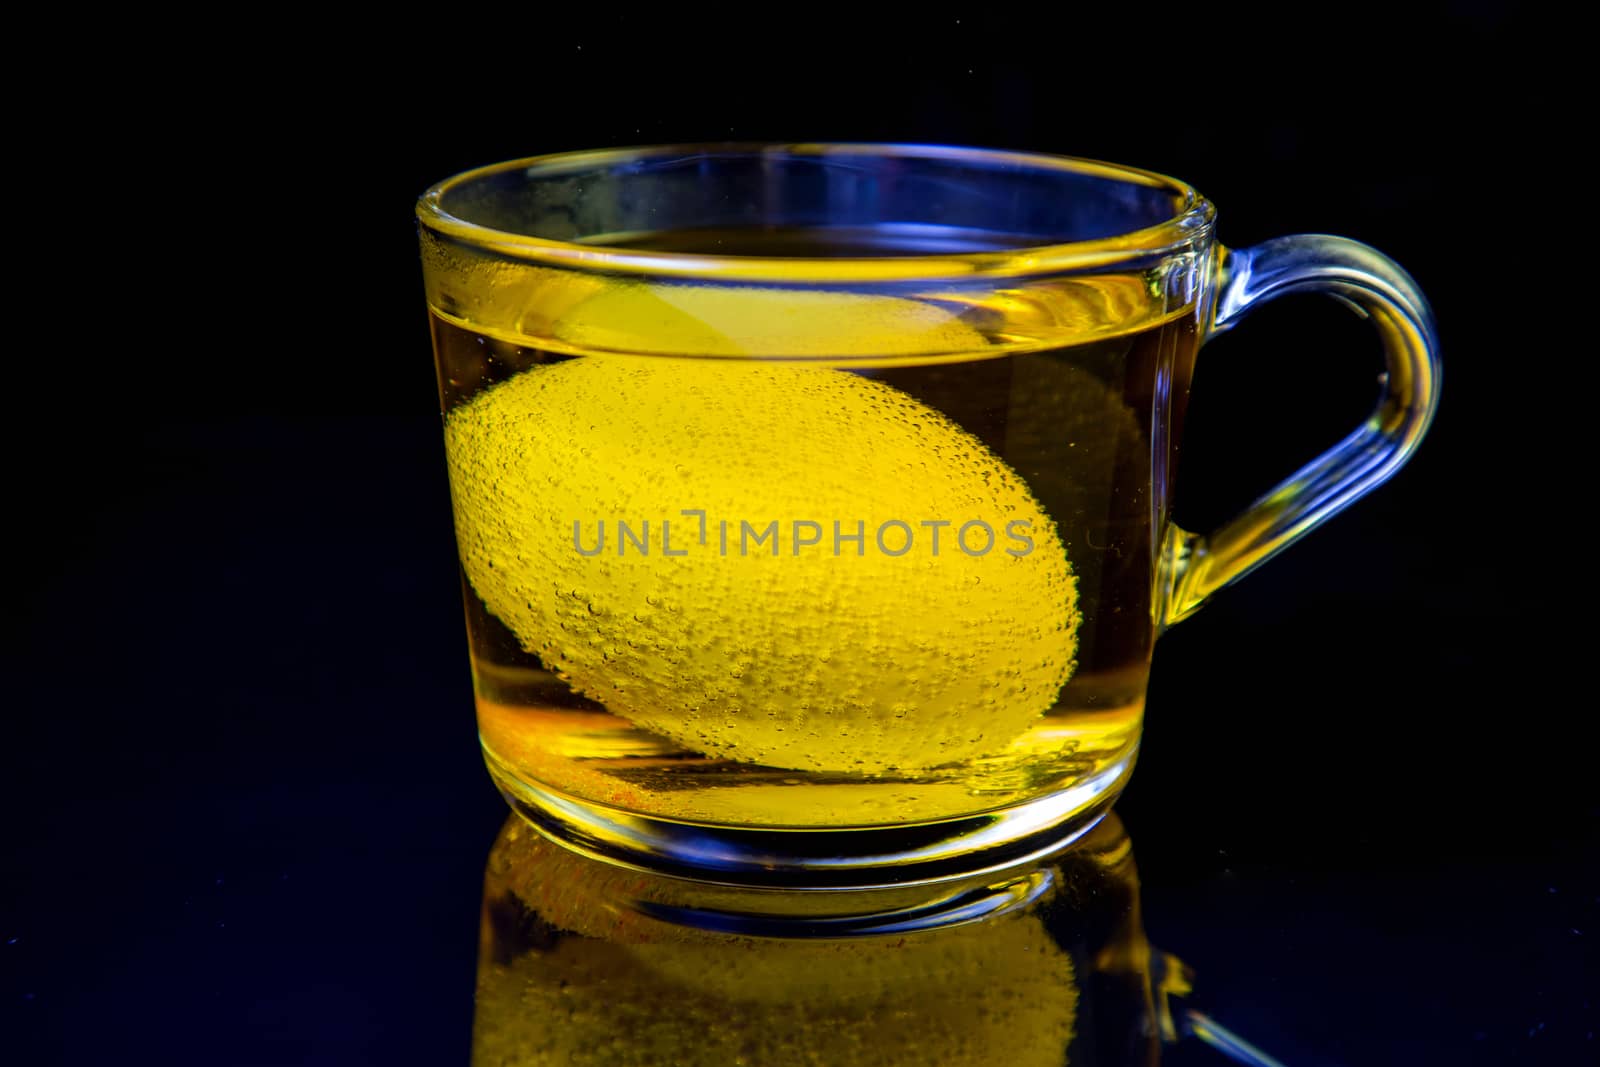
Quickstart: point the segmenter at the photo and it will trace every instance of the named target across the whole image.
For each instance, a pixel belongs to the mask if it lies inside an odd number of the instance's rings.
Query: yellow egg
[[[586,357],[533,368],[480,393],[448,415],[446,433],[459,548],[467,579],[492,614],[579,693],[698,754],[787,768],[876,774],[941,765],[998,751],[1023,734],[1052,702],[1074,667],[1078,620],[1076,583],[1056,529],[1017,475],[972,435],[902,392],[859,374],[796,363],[652,357]]]

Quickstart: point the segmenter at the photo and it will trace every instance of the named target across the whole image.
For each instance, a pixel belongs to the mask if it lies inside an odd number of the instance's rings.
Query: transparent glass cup
[[[1044,855],[1095,825],[1128,780],[1138,747],[1152,644],[1164,628],[1392,474],[1418,445],[1436,406],[1440,365],[1430,311],[1406,273],[1369,247],[1332,236],[1293,236],[1234,251],[1215,242],[1213,206],[1182,181],[1081,159],[946,147],[820,144],[653,147],[565,154],[498,164],[449,179],[425,193],[418,208],[481,739],[491,776],[514,807],[548,835],[591,855],[670,874],[741,885],[847,887],[958,877]],[[1295,289],[1329,292],[1375,323],[1388,366],[1374,415],[1341,442],[1210,535],[1187,533],[1171,520],[1173,465],[1198,348],[1261,302]]]

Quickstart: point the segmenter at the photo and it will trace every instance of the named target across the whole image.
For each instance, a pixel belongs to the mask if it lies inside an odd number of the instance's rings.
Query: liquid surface
[[[658,285],[591,278],[538,291],[520,318],[543,323],[541,343],[514,344],[435,311],[435,337],[482,736],[494,762],[517,778],[628,811],[680,820],[778,826],[870,826],[946,817],[1007,806],[1071,784],[1127,756],[1137,738],[1151,635],[1152,417],[1157,379],[1187,374],[1195,344],[1191,313],[1097,321],[1082,344],[1018,353],[1006,348],[1008,310],[1040,303],[997,292],[972,307],[892,293]],[[1106,293],[1134,283],[1101,278]]]

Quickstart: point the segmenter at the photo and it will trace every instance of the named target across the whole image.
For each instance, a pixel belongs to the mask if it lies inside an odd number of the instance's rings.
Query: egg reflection
[[[1113,814],[1068,853],[1048,862],[954,883],[884,890],[800,893],[718,887],[656,876],[589,859],[552,844],[515,816],[506,824],[490,855],[485,885],[473,1057],[477,1067],[521,1065],[941,1065],[996,1064],[1013,1067],[1155,1063],[1167,1019],[1165,995],[1186,990],[1181,965],[1150,949],[1139,923],[1137,881],[1127,836]]]

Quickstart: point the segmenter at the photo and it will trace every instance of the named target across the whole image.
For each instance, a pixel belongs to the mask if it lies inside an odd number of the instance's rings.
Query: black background
[[[15,299],[6,423],[13,592],[8,628],[0,1016],[20,1062],[103,1062],[134,1051],[170,1063],[457,1063],[467,1056],[481,864],[504,813],[477,751],[412,207],[422,188],[471,165],[568,148],[722,139],[928,141],[1071,153],[1184,177],[1219,205],[1221,240],[1235,247],[1290,232],[1334,232],[1373,244],[1405,265],[1434,302],[1447,361],[1440,417],[1415,461],[1384,487],[1163,638],[1156,660],[1141,767],[1119,806],[1139,855],[1151,938],[1194,964],[1213,1014],[1292,1063],[1576,1063],[1592,1057],[1595,795],[1575,724],[1587,717],[1558,681],[1581,652],[1559,605],[1583,602],[1588,575],[1561,461],[1565,432],[1586,417],[1540,346],[1528,242],[1577,196],[1533,175],[1535,120],[1554,103],[1525,81],[1533,19],[1485,2],[1393,11],[1323,10],[1261,21],[976,11],[867,25],[843,9],[716,21],[701,13],[498,18],[464,11],[366,36],[264,22],[200,27],[204,49],[145,48],[160,26],[98,27],[99,50],[58,56],[84,98],[39,83],[18,128],[36,151],[10,190]],[[1197,530],[1216,524],[1353,426],[1372,404],[1380,358],[1368,327],[1331,302],[1292,297],[1260,312],[1201,356],[1179,478],[1178,521]]]

